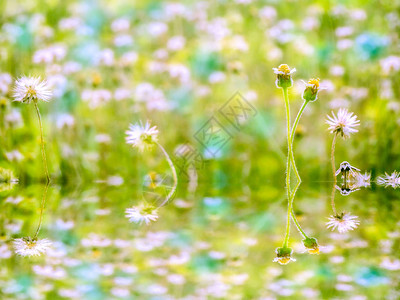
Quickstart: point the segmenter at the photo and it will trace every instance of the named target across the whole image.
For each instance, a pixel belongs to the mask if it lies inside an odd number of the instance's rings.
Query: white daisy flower
[[[386,175],[382,175],[377,178],[377,184],[382,185],[383,185],[386,187],[390,186],[393,188],[398,188],[400,185],[400,173],[399,173],[396,171],[395,171],[390,175],[386,173],[384,174]]]
[[[327,222],[327,228],[331,228],[333,232],[333,230],[338,229],[339,233],[344,233],[350,230],[357,228],[360,223],[358,219],[358,216],[353,216],[349,213],[342,212],[342,213],[335,216],[330,216],[329,218],[329,222]]]
[[[326,124],[330,125],[329,129],[331,133],[334,133],[339,134],[344,138],[350,137],[350,133],[354,133],[359,131],[353,127],[359,126],[360,121],[356,119],[358,117],[351,112],[348,112],[347,109],[341,108],[338,113],[337,116],[332,111],[332,116],[327,116]]]
[[[149,225],[151,221],[157,221],[158,217],[157,210],[158,209],[154,207],[155,206],[142,204],[138,206],[133,206],[132,208],[128,208],[125,210],[126,216],[129,220],[130,222],[142,224],[143,222],[147,225]]]
[[[131,144],[133,147],[137,147],[141,151],[150,148],[154,143],[158,141],[158,131],[156,126],[151,127],[149,122],[147,121],[145,125],[136,123],[135,126],[131,124],[126,132],[127,135],[126,140],[127,144]]]
[[[47,80],[41,80],[41,76],[35,77],[27,77],[23,76],[16,80],[15,84],[13,98],[14,96],[15,101],[26,103],[30,103],[32,101],[36,101],[40,100],[46,102],[51,100],[52,93],[48,86]]]
[[[14,240],[13,243],[16,254],[26,257],[27,256],[39,256],[42,254],[46,253],[48,249],[50,249],[52,242],[48,239],[33,239],[29,237],[25,237],[23,238],[19,238]]]

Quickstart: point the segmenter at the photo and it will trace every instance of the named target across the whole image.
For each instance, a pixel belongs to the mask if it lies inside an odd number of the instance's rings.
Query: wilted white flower
[[[370,186],[371,174],[371,173],[366,172],[363,174],[359,172],[355,172],[355,181],[357,186],[362,187],[366,187]]]
[[[151,205],[149,205],[142,204],[138,206],[134,206],[131,208],[127,208],[125,212],[126,213],[126,217],[129,218],[129,221],[134,223],[138,223],[140,224],[144,222],[147,226],[151,221],[156,221],[158,218],[157,210],[158,209]]]
[[[356,185],[358,184],[352,183],[350,183],[346,181],[340,187],[336,185],[335,184],[335,188],[339,191],[342,196],[347,196],[356,191],[360,190],[360,187]]]
[[[338,214],[334,216],[330,216],[329,218],[329,222],[327,222],[327,228],[331,228],[333,230],[338,229],[339,233],[344,233],[350,230],[357,228],[360,223],[358,219],[358,216],[354,216],[349,213],[342,212],[341,214]]]
[[[332,111],[332,116],[327,116],[326,124],[330,125],[329,129],[331,133],[334,133],[339,134],[344,138],[350,137],[350,133],[354,133],[359,131],[353,127],[359,126],[361,121],[357,120],[357,116],[347,110],[348,109],[341,108],[338,113],[337,116]]]
[[[50,248],[52,244],[51,240],[45,239],[40,239],[42,240],[35,238],[33,239],[29,237],[25,237],[23,238],[19,238],[14,240],[13,243],[15,251],[18,255],[26,257],[27,256],[39,256],[42,254],[46,253]]]
[[[383,185],[386,187],[390,186],[393,188],[398,188],[400,185],[400,173],[399,173],[396,171],[395,171],[390,175],[386,173],[384,174],[386,175],[382,175],[377,178],[377,184],[382,185]]]
[[[136,123],[135,126],[131,124],[126,132],[127,135],[126,140],[127,144],[131,144],[133,147],[137,147],[141,151],[150,148],[158,139],[158,131],[156,126],[151,127],[148,120],[145,125]]]
[[[14,95],[15,101],[26,103],[30,103],[32,101],[37,101],[39,100],[47,102],[51,100],[52,93],[49,88],[46,80],[41,80],[41,76],[35,77],[27,77],[23,76],[16,80],[15,85],[14,91]]]
[[[358,172],[361,171],[357,168],[351,165],[350,164],[349,162],[345,161],[343,161],[340,165],[338,170],[337,170],[335,174],[336,176],[342,173],[342,177],[347,178],[348,173],[349,174],[352,176],[356,176],[355,172]]]

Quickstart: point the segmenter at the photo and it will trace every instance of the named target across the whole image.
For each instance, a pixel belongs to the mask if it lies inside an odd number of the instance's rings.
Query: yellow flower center
[[[282,64],[278,67],[278,71],[284,72],[286,74],[290,73],[290,69],[288,65],[286,64]]]
[[[34,248],[36,244],[35,242],[30,242],[28,243],[27,244],[27,248],[30,249]]]
[[[36,90],[30,86],[29,85],[27,92],[27,93],[29,96],[30,97],[35,97],[36,95]]]
[[[280,263],[284,265],[289,263],[291,259],[289,258],[291,257],[280,257],[279,260]]]
[[[308,84],[311,84],[318,88],[319,86],[319,80],[321,79],[317,78],[311,78],[308,82]]]
[[[155,209],[155,207],[151,205],[149,205],[147,206],[142,208],[141,210],[141,214],[144,215],[149,215],[154,213]]]
[[[313,249],[308,249],[309,254],[319,254],[319,247],[317,247]]]

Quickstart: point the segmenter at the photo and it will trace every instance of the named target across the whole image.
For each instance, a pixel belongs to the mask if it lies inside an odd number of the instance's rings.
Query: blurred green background
[[[397,190],[375,186],[336,199],[338,208],[359,216],[362,225],[356,230],[342,236],[325,228],[330,213],[329,200],[332,183],[329,156],[331,137],[325,123],[326,115],[344,106],[360,118],[359,132],[346,141],[339,140],[336,147],[336,165],[345,160],[363,170],[372,172],[372,178],[400,167],[399,123],[400,105],[399,1],[179,1],[61,1],[51,0],[19,1],[3,0],[0,4],[0,164],[2,176],[11,170],[19,185],[1,184],[1,189],[0,299],[189,299],[399,299],[399,210]],[[284,267],[272,262],[274,250],[283,241],[287,201],[285,197],[286,136],[284,104],[272,70],[283,62],[297,69],[290,91],[292,122],[302,102],[303,80],[318,76],[326,90],[320,92],[318,100],[308,105],[296,133],[295,158],[303,181],[295,199],[295,210],[303,227],[327,247],[318,257],[301,253],[301,238],[293,227],[291,242],[297,261]],[[188,145],[205,160],[191,169],[182,168],[177,195],[171,204],[159,209],[160,219],[148,227],[130,224],[124,216],[124,209],[143,201],[157,202],[164,193],[146,187],[146,176],[155,172],[170,185],[170,170],[160,150],[141,153],[124,142],[129,124],[147,120],[158,127],[160,141],[178,165],[181,158],[175,153],[183,145]],[[40,150],[39,130],[33,106],[11,102],[14,79],[23,75],[39,75],[48,80],[54,94],[52,102],[39,104],[43,119],[48,162],[52,180],[47,199],[44,222],[40,237],[53,239],[55,249],[45,256],[31,259],[17,257],[12,252],[11,239],[32,234],[37,223],[44,180]],[[212,154],[194,136],[214,116],[232,138]],[[219,111],[237,92],[257,111],[236,129]]]

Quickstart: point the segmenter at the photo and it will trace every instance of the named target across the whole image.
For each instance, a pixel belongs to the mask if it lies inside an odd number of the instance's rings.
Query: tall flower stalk
[[[33,238],[33,239],[37,239],[38,235],[40,231],[43,219],[43,217],[47,195],[49,184],[49,182],[47,182],[44,188],[43,194],[42,196],[40,212],[38,225],[34,235]]]
[[[26,257],[33,256],[39,256],[46,253],[53,243],[48,239],[37,239],[42,225],[44,213],[45,205],[47,197],[48,188],[50,184],[49,180],[45,185],[42,197],[38,224],[33,237],[26,237],[15,239],[13,241],[15,251],[18,255]]]
[[[337,215],[335,204],[335,187],[337,183],[336,171],[335,164],[335,149],[337,137],[337,133],[334,133],[334,134],[331,147],[331,163],[333,178],[333,183],[331,195],[331,204],[334,215]]]
[[[347,173],[350,171],[354,172],[353,169],[359,171],[358,169],[353,167],[347,162],[343,162],[338,170],[336,170],[335,163],[335,152],[337,137],[341,136],[344,140],[350,137],[352,133],[355,133],[359,131],[355,127],[360,125],[360,121],[357,120],[357,116],[347,110],[348,109],[341,108],[336,115],[333,111],[331,116],[327,116],[326,122],[329,126],[328,130],[333,134],[331,150],[331,162],[333,181],[331,196],[331,203],[333,215],[329,217],[329,221],[327,224],[327,228],[338,229],[339,233],[343,233],[356,228],[359,225],[358,216],[353,216],[349,213],[345,212],[338,213],[335,204],[335,191],[337,180],[337,176],[341,171],[343,174],[345,183],[347,183]]]
[[[36,100],[34,103],[38,119],[39,126],[40,132],[41,150],[43,165],[45,172],[46,178],[48,183],[50,182],[50,178],[48,168],[46,156],[45,145],[43,132],[43,128],[42,124],[40,111]]]
[[[288,245],[290,233],[290,221],[292,210],[292,206],[293,200],[291,196],[290,183],[290,162],[292,155],[292,145],[290,137],[290,110],[288,93],[288,89],[289,88],[285,87],[283,89],[283,93],[286,111],[287,129],[287,139],[288,151],[286,169],[286,185],[288,201],[288,206],[287,221],[285,237],[283,245],[283,248],[288,248]]]
[[[285,237],[282,247],[276,249],[277,257],[275,260],[281,264],[286,264],[293,260],[291,257],[292,251],[289,247],[290,227],[290,219],[292,219],[303,238],[303,243],[307,250],[312,254],[319,253],[319,247],[316,239],[308,237],[304,230],[301,227],[295,215],[293,207],[293,203],[295,195],[301,183],[301,178],[296,165],[294,157],[293,144],[296,130],[301,117],[308,103],[316,100],[318,95],[319,87],[319,79],[310,79],[306,84],[305,82],[306,87],[303,93],[302,97],[304,101],[297,115],[292,128],[290,125],[290,108],[288,92],[288,88],[294,84],[291,76],[295,71],[295,69],[291,69],[286,65],[281,65],[277,68],[273,68],[274,72],[277,76],[276,82],[276,86],[282,89],[286,112],[287,130],[287,142],[288,152],[286,166],[286,184],[288,203],[287,221]],[[297,182],[293,190],[291,190],[290,179],[291,171],[292,167],[296,177]]]
[[[50,180],[46,156],[43,128],[40,112],[38,105],[38,101],[49,102],[52,96],[52,93],[49,88],[46,80],[43,80],[39,77],[27,77],[23,76],[16,80],[14,90],[14,101],[25,103],[29,104],[29,103],[33,102],[37,114],[39,125],[40,133],[41,151],[44,170],[47,181],[48,184]]]
[[[164,206],[174,195],[175,194],[178,183],[178,179],[176,169],[170,157],[167,152],[162,145],[157,142],[155,142],[157,145],[161,150],[166,158],[167,161],[171,169],[173,177],[174,183],[174,184],[171,190],[166,197],[166,198],[160,205],[160,207]]]
[[[126,209],[126,216],[131,222],[138,223],[144,223],[148,224],[152,221],[158,220],[157,209],[163,206],[169,202],[175,194],[178,184],[178,176],[174,165],[170,157],[165,149],[158,141],[158,134],[159,132],[156,126],[152,126],[147,121],[145,125],[137,123],[134,125],[130,125],[129,130],[126,131],[127,136],[125,141],[133,147],[135,147],[142,151],[149,149],[156,145],[160,148],[168,163],[171,170],[174,182],[172,188],[162,203],[158,207],[148,204],[142,204]]]

